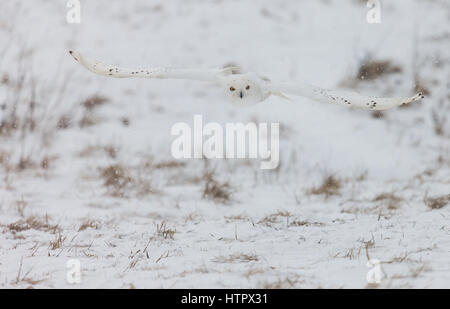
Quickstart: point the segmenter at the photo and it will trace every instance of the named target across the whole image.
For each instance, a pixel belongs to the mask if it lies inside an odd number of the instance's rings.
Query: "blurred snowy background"
[[[89,288],[348,288],[353,287],[442,288],[450,286],[450,6],[446,0],[420,0],[382,1],[381,24],[368,24],[366,1],[301,0],[259,1],[107,0],[81,1],[81,24],[68,24],[66,1],[9,1],[0,3],[0,288],[84,287]],[[130,67],[171,66],[193,68],[213,68],[232,63],[279,81],[301,81],[332,88],[350,88],[369,95],[406,96],[422,89],[427,97],[420,102],[380,114],[317,103],[297,96],[290,101],[275,97],[250,108],[240,109],[227,103],[220,90],[198,82],[157,80],[114,80],[94,75],[77,64],[68,53],[69,48],[114,64]],[[201,114],[206,122],[280,122],[281,165],[274,171],[261,171],[256,160],[174,160],[170,153],[172,125],[180,121],[192,123],[194,114]],[[380,284],[371,286],[366,280],[368,258],[381,260],[384,276]],[[74,286],[66,282],[66,262],[74,258],[81,262],[82,282]]]

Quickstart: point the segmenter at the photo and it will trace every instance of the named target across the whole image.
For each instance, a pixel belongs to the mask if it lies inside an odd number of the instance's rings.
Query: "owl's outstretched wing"
[[[119,78],[147,78],[170,79],[187,79],[214,82],[218,82],[220,76],[231,74],[233,69],[231,66],[223,69],[212,69],[208,70],[196,69],[175,69],[168,67],[157,67],[145,69],[130,69],[108,64],[87,58],[76,52],[71,51],[69,52],[73,57],[73,58],[90,71],[97,74],[110,77]]]
[[[303,96],[319,102],[336,104],[364,109],[375,110],[387,110],[401,105],[410,103],[424,98],[423,94],[419,93],[411,97],[403,98],[385,98],[365,96],[355,92],[336,90],[330,90],[306,84],[279,84],[269,83],[269,88],[272,93],[282,93]]]

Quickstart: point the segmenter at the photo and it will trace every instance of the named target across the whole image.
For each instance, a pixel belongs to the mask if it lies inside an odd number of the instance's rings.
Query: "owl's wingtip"
[[[69,50],[69,54],[77,61],[80,61],[80,54],[76,52],[72,51],[74,50]]]
[[[417,93],[415,96],[412,97],[412,101],[417,101],[425,98],[425,94],[422,92]]]
[[[401,105],[409,104],[414,102],[419,101],[425,98],[425,96],[423,92],[418,92],[420,93],[417,93],[413,96],[401,103]]]

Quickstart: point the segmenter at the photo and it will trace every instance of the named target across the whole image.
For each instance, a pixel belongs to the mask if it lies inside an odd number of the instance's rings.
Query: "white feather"
[[[144,69],[131,69],[108,64],[87,58],[76,52],[70,50],[70,53],[74,58],[77,61],[87,69],[92,72],[101,75],[116,78],[147,78],[170,79],[187,79],[214,82],[218,82],[219,76],[224,75],[231,74],[232,68],[203,70],[199,69],[176,69],[168,67],[156,67]]]
[[[273,94],[281,97],[286,98],[285,94],[297,95],[309,98],[316,101],[341,105],[371,110],[386,110],[405,104],[420,100],[423,96],[422,92],[411,97],[401,98],[382,98],[369,96],[365,96],[355,92],[349,92],[338,90],[330,90],[305,84],[277,84],[254,73],[234,74],[236,67],[227,67],[223,69],[211,69],[207,70],[197,69],[175,69],[168,67],[157,67],[146,69],[130,69],[107,64],[84,57],[79,53],[70,51],[70,54],[82,65],[89,70],[100,75],[117,78],[149,78],[172,79],[185,79],[205,81],[214,83],[222,88],[230,101],[240,106],[252,105],[263,101]]]
[[[306,84],[274,84],[270,83],[268,87],[273,91],[278,91],[284,93],[306,97],[319,102],[336,104],[364,109],[375,110],[387,110],[401,105],[410,103],[421,99],[424,97],[422,93],[419,93],[411,97],[401,98],[383,98],[371,96],[365,96],[355,92],[336,90],[330,90]]]

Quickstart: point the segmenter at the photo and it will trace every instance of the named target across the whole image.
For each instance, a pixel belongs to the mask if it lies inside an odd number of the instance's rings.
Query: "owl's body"
[[[278,84],[273,82],[254,73],[234,74],[235,67],[229,67],[222,69],[212,69],[208,70],[198,69],[181,69],[163,68],[141,69],[129,69],[106,64],[83,57],[81,54],[70,51],[70,54],[81,64],[90,71],[100,75],[117,78],[148,78],[171,79],[187,79],[203,81],[212,83],[222,88],[230,102],[239,106],[247,106],[256,104],[262,102],[272,95],[275,95],[286,98],[285,94],[289,94],[307,97],[316,101],[372,110],[386,110],[398,106],[416,101],[424,97],[422,93],[406,98],[382,98],[366,96],[357,93],[338,90],[329,90],[318,87],[305,84]]]
[[[239,106],[250,106],[261,102],[268,98],[272,94],[266,84],[268,82],[254,73],[247,73],[243,74],[235,74],[222,76],[219,83],[225,91],[225,95],[229,100],[232,103]]]

